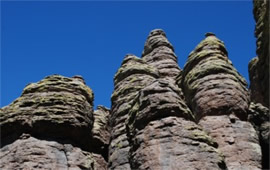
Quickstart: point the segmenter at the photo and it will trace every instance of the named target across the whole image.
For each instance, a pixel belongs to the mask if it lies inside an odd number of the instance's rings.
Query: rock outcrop
[[[270,136],[269,103],[269,52],[269,31],[270,27],[269,16],[269,5],[270,5],[268,0],[254,0],[253,3],[254,6],[253,11],[254,17],[256,22],[255,33],[257,49],[256,48],[257,57],[253,58],[248,65],[250,82],[250,97],[252,102],[249,107],[249,119],[257,130],[260,140],[262,151],[262,163],[263,169],[270,169],[269,160],[269,140]]]
[[[152,30],[146,40],[141,58],[135,56],[131,54],[126,55],[114,78],[114,89],[111,99],[111,109],[99,105],[94,112],[93,105],[94,95],[81,76],[75,76],[71,78],[58,75],[49,76],[38,82],[27,85],[23,91],[21,96],[9,105],[0,109],[0,127],[1,131],[0,160],[0,169],[74,169],[113,170],[150,169],[154,170],[165,169],[186,169],[190,170],[205,169],[226,169],[230,170],[239,169],[269,169],[269,142],[270,138],[269,101],[269,0],[254,0],[254,15],[256,22],[255,34],[257,38],[257,57],[250,62],[249,71],[251,84],[248,92],[246,80],[237,71],[228,57],[228,53],[223,42],[216,37],[214,33],[207,33],[205,38],[190,54],[182,71],[178,65],[173,45],[168,40],[164,31],[160,29]]]
[[[250,105],[249,110],[248,120],[252,123],[256,130],[260,140],[260,142],[262,153],[262,169],[269,169],[269,159],[270,133],[270,120],[269,122],[270,117],[269,113],[269,109],[263,106],[262,104],[258,103],[254,104],[253,101]]]
[[[161,79],[154,82],[140,91],[129,114],[129,118],[127,122],[129,140],[131,146],[129,155],[132,169],[179,169],[180,166],[183,169],[222,169],[226,168],[222,154],[217,149],[217,143],[213,141],[211,137],[206,134],[200,126],[193,122],[193,116],[191,112],[184,102],[181,90],[174,84],[168,81]]]
[[[207,33],[205,39],[192,51],[184,68],[183,73],[180,77],[182,77],[178,82],[180,87],[183,87],[184,94],[198,124],[202,126],[205,131],[218,143],[218,149],[224,154],[226,164],[229,169],[261,169],[261,152],[258,137],[254,128],[247,120],[249,102],[249,98],[246,81],[243,78],[236,70],[227,56],[227,52],[223,43],[212,33]]]
[[[256,23],[255,32],[255,36],[257,39],[256,43],[257,47],[256,51],[257,55],[258,56],[254,58],[250,61],[249,66],[250,89],[251,95],[251,100],[255,103],[260,103],[269,108],[269,49],[270,51],[269,44],[269,31],[270,27],[269,16],[269,1],[267,0],[254,0],[253,3],[254,5],[253,12]]]
[[[106,158],[102,157],[103,151],[101,147],[94,147],[93,138],[91,131],[97,129],[95,124],[100,124],[94,122],[93,105],[93,93],[91,89],[85,85],[84,81],[81,76],[76,76],[69,78],[57,75],[49,76],[37,83],[32,83],[26,86],[21,96],[8,106],[1,109],[0,125],[1,129],[1,163],[1,169],[33,169],[37,168],[46,169],[50,168],[55,169],[67,168],[71,167],[79,169],[105,169],[107,168]],[[94,131],[95,136],[103,136],[100,131]],[[102,147],[102,144],[97,145]]]

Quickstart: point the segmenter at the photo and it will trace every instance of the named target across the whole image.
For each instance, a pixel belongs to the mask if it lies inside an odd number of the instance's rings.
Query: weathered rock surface
[[[0,120],[1,134],[2,143],[4,143],[14,135],[18,136],[23,133],[27,133],[35,135],[48,136],[52,137],[52,136],[72,139],[80,145],[87,146],[86,142],[89,142],[91,135],[91,130],[93,126],[93,94],[90,88],[88,88],[80,78],[69,78],[57,75],[52,76],[49,76],[37,83],[32,83],[26,86],[21,96],[8,106],[2,109]],[[83,138],[86,140],[81,140]]]
[[[246,87],[247,83],[243,78],[236,70],[227,56],[227,52],[223,43],[212,33],[208,33],[205,38],[195,49],[190,55],[183,71],[183,75],[179,76],[179,86],[183,88],[186,99],[194,114],[196,119],[203,128],[218,144],[218,149],[224,154],[226,164],[229,169],[261,169],[261,153],[258,136],[254,128],[247,120],[247,114],[249,103],[249,95]]]
[[[261,104],[260,103],[254,104],[253,101],[250,105],[249,110],[248,120],[252,123],[256,130],[258,134],[260,141],[262,153],[262,168],[265,169],[269,169],[269,150],[270,142],[269,144],[270,138],[270,122],[269,120],[270,116],[269,109],[265,107]]]
[[[178,81],[181,87],[183,87],[186,99],[192,110],[196,115],[197,120],[206,115],[215,115],[235,113],[238,116],[244,119],[246,118],[249,101],[248,91],[246,87],[247,84],[243,77],[238,73],[227,56],[227,52],[223,43],[213,34],[207,34],[205,39],[192,51],[184,68],[182,78],[183,76],[183,81]]]
[[[270,27],[269,16],[269,1],[267,0],[254,0],[253,3],[254,5],[253,12],[256,23],[255,32],[255,36],[257,39],[257,51],[256,49],[257,56],[250,61],[249,66],[250,89],[251,93],[251,100],[255,103],[261,103],[265,106],[269,108],[269,31]]]
[[[270,27],[269,16],[269,5],[270,5],[268,0],[253,0],[253,12],[256,24],[255,31],[255,36],[257,39],[256,43],[257,47],[256,51],[257,57],[253,58],[248,65],[250,82],[250,88],[251,100],[255,103],[251,103],[249,107],[249,121],[251,121],[258,133],[262,150],[262,169],[270,169],[269,160],[269,135],[270,131],[269,108],[269,51],[269,31]]]
[[[12,103],[0,110],[1,146],[1,154],[0,161],[4,162],[2,169],[34,169],[38,168],[45,169],[66,169],[70,168],[77,169],[107,169],[107,163],[105,160],[107,156],[106,152],[109,140],[108,131],[106,140],[106,131],[101,132],[98,126],[101,122],[106,124],[106,119],[103,121],[100,116],[95,114],[95,120],[93,114],[93,94],[91,89],[85,85],[83,78],[79,76],[74,76],[73,78],[69,78],[58,75],[53,75],[45,78],[37,83],[32,83],[26,86],[21,96]],[[94,143],[93,133],[95,138],[102,139],[99,143]],[[28,134],[20,137],[24,133]]]
[[[142,59],[148,63],[150,65],[158,69],[159,70],[160,78],[168,77],[173,78],[175,78],[180,72],[181,71],[177,63],[177,57],[174,53],[174,49],[173,47],[166,37],[166,35],[164,31],[160,29],[156,29],[156,30],[151,31],[145,43],[144,48],[142,55]]]
[[[68,169],[81,169],[98,170],[107,169],[103,167],[107,167],[106,161],[101,156],[93,154],[89,152],[81,150],[81,149],[70,144],[64,144],[53,141],[47,140],[40,140],[30,136],[29,134],[23,134],[20,139],[16,140],[16,141],[1,148],[0,157],[1,161],[0,168],[4,170],[5,169],[57,169],[61,170]]]
[[[184,102],[181,89],[177,88],[176,85],[167,80],[160,79],[151,84],[140,91],[129,114],[129,118],[127,122],[129,142],[131,146],[129,154],[131,167],[133,169],[179,169],[181,166],[181,169],[217,169],[226,168],[222,154],[216,149],[217,145],[197,124],[193,122],[193,116],[191,112]]]
[[[110,126],[112,127],[111,134],[111,141],[109,149],[109,169],[130,169],[128,154],[130,146],[126,134],[126,127],[125,122],[128,116],[128,113],[131,108],[134,97],[137,95],[138,91],[144,87],[159,76],[157,70],[147,64],[141,59],[133,55],[127,55],[124,59],[121,66],[116,74],[114,78],[114,82],[115,88],[111,98],[112,104],[110,120]]]
[[[93,112],[94,119],[93,130],[92,128],[93,142],[92,140],[93,146],[91,147],[96,147],[103,151],[102,152],[103,156],[107,158],[108,154],[108,147],[110,140],[110,129],[109,122],[110,110],[107,108],[103,106],[99,106],[96,108],[98,109]]]
[[[1,131],[0,154],[0,169],[84,169],[103,170],[110,169],[114,170],[149,169],[157,170],[166,169],[210,170],[215,169],[244,170],[269,169],[269,142],[270,138],[269,103],[269,0],[254,0],[254,16],[256,23],[255,35],[257,39],[257,56],[249,64],[249,73],[251,84],[248,92],[246,80],[236,70],[229,59],[224,43],[212,33],[207,33],[205,38],[190,54],[183,70],[179,68],[173,46],[168,40],[164,31],[160,29],[151,31],[145,43],[141,59],[131,54],[126,55],[114,78],[114,89],[111,99],[111,109],[98,105],[97,110],[93,111],[93,92],[85,83],[81,76],[75,76],[71,78],[55,75],[49,76],[39,82],[29,84],[23,91],[22,95],[9,105],[0,109],[0,127]]]

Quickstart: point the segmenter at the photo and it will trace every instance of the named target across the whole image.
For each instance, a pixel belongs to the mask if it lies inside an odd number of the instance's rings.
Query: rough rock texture
[[[114,83],[115,87],[111,98],[112,104],[110,122],[110,126],[112,127],[111,134],[111,141],[109,149],[109,169],[130,169],[128,154],[130,146],[127,139],[126,132],[126,127],[125,122],[128,116],[128,113],[131,107],[131,104],[138,91],[144,87],[159,76],[157,70],[147,64],[141,59],[133,55],[127,55],[124,59],[121,66],[116,74],[114,78]]]
[[[133,169],[174,170],[178,169],[199,170],[225,169],[232,170],[245,169],[249,170],[262,169],[269,169],[269,142],[270,138],[269,105],[269,0],[254,0],[254,15],[256,22],[255,36],[257,37],[257,57],[250,62],[249,69],[251,84],[248,92],[246,80],[236,70],[229,59],[224,43],[212,33],[207,33],[205,38],[190,54],[183,70],[179,68],[173,46],[167,38],[163,30],[159,29],[151,31],[145,43],[141,59],[131,54],[126,55],[114,78],[114,89],[111,99],[111,109],[98,105],[97,110],[93,111],[93,92],[85,83],[81,76],[75,76],[71,78],[55,75],[49,76],[38,82],[27,85],[21,96],[9,105],[0,109],[1,144],[0,149],[0,169],[58,169],[129,170]]]
[[[30,136],[29,134],[24,134],[14,142],[1,148],[0,157],[1,161],[0,168],[4,170],[5,169],[67,169],[81,169],[98,170],[107,169],[103,167],[107,167],[106,161],[101,156],[93,154],[89,152],[81,150],[81,149],[70,144],[60,143],[54,141],[46,140],[40,140]]]
[[[193,117],[191,112],[186,105],[182,98],[183,98],[181,90],[174,84],[169,81],[161,79],[142,89],[137,97],[133,106],[129,114],[129,118],[127,122],[128,132],[131,147],[129,153],[131,168],[134,169],[179,169],[180,166],[183,169],[215,169],[226,168],[222,154],[216,149],[217,145],[197,124],[192,121]]]
[[[250,105],[249,109],[249,113],[248,118],[251,123],[252,121],[252,123],[256,130],[259,136],[261,146],[262,150],[262,168],[265,169],[269,169],[269,149],[270,142],[269,144],[270,138],[270,122],[269,120],[270,116],[269,109],[265,107],[261,104],[260,103],[254,104],[253,101]]]
[[[270,27],[269,16],[269,0],[254,0],[253,2],[254,6],[253,11],[254,17],[256,22],[255,35],[257,39],[256,46],[257,44],[257,51],[256,49],[257,56],[250,61],[249,66],[250,89],[251,93],[251,100],[255,103],[261,103],[265,106],[269,108],[269,48],[269,31]]]
[[[177,63],[177,57],[174,53],[174,49],[173,47],[166,37],[166,35],[164,31],[160,29],[156,29],[156,30],[151,31],[145,43],[144,49],[142,55],[142,59],[148,63],[150,65],[158,69],[159,70],[160,78],[167,77],[174,78],[180,73],[180,69]]]
[[[5,143],[6,138],[13,137],[10,135],[19,135],[22,133],[28,133],[38,135],[60,136],[69,138],[83,145],[86,145],[92,135],[88,132],[93,128],[93,94],[90,88],[87,87],[81,79],[75,78],[69,78],[57,75],[49,76],[37,83],[32,83],[26,86],[26,87],[23,91],[21,96],[8,106],[3,108],[3,112],[1,113],[0,122],[2,132],[1,135],[2,143]],[[85,138],[82,142],[81,138]]]
[[[248,91],[246,87],[247,84],[243,77],[238,73],[227,56],[227,52],[223,43],[214,35],[208,33],[203,41],[201,41],[197,47],[190,54],[184,68],[182,76],[184,80],[178,81],[184,91],[186,99],[192,110],[196,115],[197,120],[206,115],[215,115],[235,113],[238,116],[245,119],[247,112],[249,101]]]
[[[18,167],[34,169],[39,167],[43,169],[52,168],[64,169],[67,167],[72,167],[82,169],[86,168],[95,169],[94,161],[98,161],[97,166],[106,170],[107,166],[104,159],[108,155],[104,155],[104,148],[94,146],[102,146],[102,144],[93,144],[93,137],[91,132],[93,127],[95,136],[104,137],[98,133],[97,125],[100,122],[94,122],[93,111],[93,94],[91,89],[85,85],[83,78],[79,76],[74,76],[73,78],[69,78],[58,75],[53,75],[45,78],[37,83],[32,83],[26,86],[21,96],[8,106],[5,107],[0,110],[1,146],[1,155],[0,160],[6,163],[3,168],[9,168],[13,169]],[[19,139],[23,133],[30,134],[27,136],[33,136],[26,139]],[[98,153],[95,156],[91,152]],[[108,136],[106,140],[108,146]],[[95,120],[99,119],[97,115]],[[52,163],[53,165],[47,164]]]
[[[223,43],[212,33],[208,33],[205,38],[195,49],[189,56],[188,60],[184,68],[183,73],[179,79],[179,85],[183,88],[186,99],[194,114],[197,121],[203,128],[219,145],[218,149],[224,154],[226,164],[229,169],[261,169],[261,152],[258,137],[255,130],[251,124],[246,121],[249,102],[248,92],[246,88],[247,84],[246,82],[233,66],[227,56],[227,52]]]
[[[92,127],[93,142],[92,140],[93,146],[90,147],[96,147],[101,149],[104,157],[107,158],[108,152],[108,147],[110,140],[110,131],[109,122],[110,110],[107,108],[103,106],[99,106],[96,108],[98,109],[93,112],[94,120],[93,129]]]
[[[253,58],[248,65],[250,82],[250,88],[251,100],[255,103],[251,103],[249,107],[249,119],[252,123],[256,129],[259,135],[262,151],[262,165],[263,169],[270,169],[269,160],[269,135],[270,131],[269,108],[269,49],[269,31],[270,27],[269,16],[269,5],[270,5],[268,0],[253,0],[253,12],[256,23],[255,32],[255,36],[257,39],[256,43],[257,47],[256,51],[257,57]]]

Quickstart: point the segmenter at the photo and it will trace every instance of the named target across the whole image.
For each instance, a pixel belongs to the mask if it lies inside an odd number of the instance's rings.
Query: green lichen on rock
[[[75,141],[81,144],[91,140],[91,130],[93,126],[93,93],[91,89],[86,86],[82,78],[78,76],[71,78],[58,75],[51,75],[36,83],[32,83],[26,86],[21,96],[9,105],[1,109],[0,126],[2,131],[1,138],[4,139],[9,136],[9,134],[15,132],[19,135],[22,133],[29,133],[35,135],[44,133],[48,136],[54,137],[58,136],[64,138],[68,136]],[[79,140],[83,135],[86,140],[84,141]],[[70,134],[66,134],[68,130]]]

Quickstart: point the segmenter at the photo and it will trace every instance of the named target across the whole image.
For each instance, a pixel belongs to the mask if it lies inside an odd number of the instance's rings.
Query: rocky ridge
[[[126,55],[114,78],[114,89],[111,99],[111,109],[99,105],[95,111],[93,105],[94,95],[81,76],[75,76],[70,78],[59,75],[49,76],[38,82],[27,85],[23,91],[21,96],[9,105],[0,109],[1,146],[0,151],[0,169],[118,169],[195,169],[269,169],[269,142],[270,138],[269,107],[269,47],[269,6],[269,0],[254,0],[254,17],[256,22],[255,35],[257,39],[257,57],[250,62],[249,71],[251,84],[248,90],[246,81],[237,71],[228,57],[228,53],[224,44],[214,33],[207,33],[204,38],[189,55],[183,70],[179,68],[173,46],[168,39],[164,31],[160,29],[152,30],[146,40],[141,58],[131,54]]]

